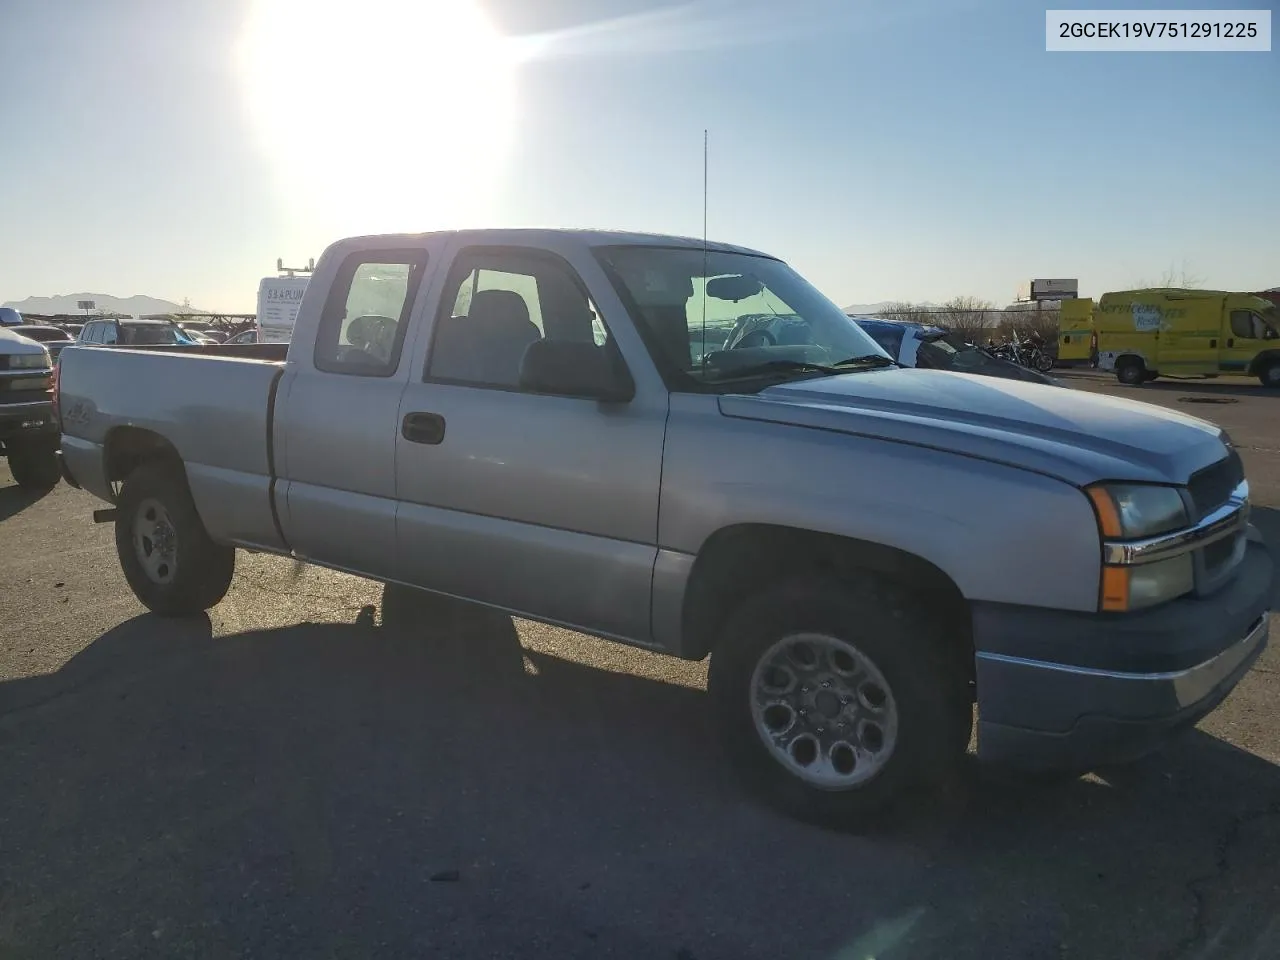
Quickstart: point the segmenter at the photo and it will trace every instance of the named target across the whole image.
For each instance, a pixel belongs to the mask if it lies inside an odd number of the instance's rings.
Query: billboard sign
[[[257,322],[259,341],[269,343],[290,343],[296,318],[303,295],[308,284],[309,277],[288,276],[263,278],[260,284],[257,308]]]
[[[1030,282],[1028,299],[1032,301],[1074,299],[1078,297],[1078,281],[1074,279],[1035,279]]]

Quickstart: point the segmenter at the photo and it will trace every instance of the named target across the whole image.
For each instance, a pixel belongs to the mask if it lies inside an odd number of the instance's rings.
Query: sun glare
[[[489,216],[513,135],[515,55],[473,0],[254,0],[236,52],[243,92],[259,144],[271,161],[286,200],[308,211],[317,224],[346,233],[426,230],[480,224]]]

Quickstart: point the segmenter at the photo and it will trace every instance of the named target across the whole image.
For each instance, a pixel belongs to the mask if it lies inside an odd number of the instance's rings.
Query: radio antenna
[[[706,359],[708,351],[706,337],[707,284],[709,280],[708,273],[708,136],[708,130],[704,128],[703,201],[703,229],[702,233],[703,247],[703,267],[702,272],[703,280],[701,345],[701,365],[705,376]]]

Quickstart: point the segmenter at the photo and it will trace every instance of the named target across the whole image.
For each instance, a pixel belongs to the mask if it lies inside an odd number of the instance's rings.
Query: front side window
[[[460,255],[453,266],[442,302],[451,306],[437,317],[426,370],[427,379],[453,383],[513,390],[519,388],[521,363],[529,344],[542,340],[579,342],[605,349],[608,342],[607,329],[580,279],[567,264],[550,257],[518,252],[480,250]]]
[[[759,378],[822,374],[822,366],[880,366],[892,362],[885,350],[854,321],[783,262],[768,257],[722,251],[637,245],[600,248],[597,252],[663,369],[676,383],[695,388]]]
[[[361,376],[391,376],[397,369],[410,314],[426,264],[426,251],[414,250],[390,255],[386,252],[353,254],[342,264],[326,303],[317,335],[314,358],[317,369],[329,372]]]
[[[1230,323],[1233,336],[1244,339],[1277,339],[1277,331],[1264,317],[1250,310],[1233,310],[1230,315]]]

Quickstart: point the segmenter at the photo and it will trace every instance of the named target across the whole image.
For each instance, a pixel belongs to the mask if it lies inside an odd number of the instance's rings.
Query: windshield
[[[16,332],[29,339],[41,342],[68,341],[72,338],[60,328],[19,327]]]
[[[1262,310],[1262,318],[1267,328],[1263,334],[1263,339],[1276,339],[1280,338],[1280,306],[1272,304]]]
[[[600,258],[610,270],[662,364],[690,383],[713,384],[753,377],[812,376],[827,372],[810,365],[830,365],[868,356],[888,363],[888,355],[867,333],[786,264],[768,257],[697,249],[644,246],[621,246],[601,249]]]
[[[922,338],[917,350],[917,366],[938,369],[948,369],[962,372],[975,370],[987,367],[999,366],[1000,362],[979,348],[950,333],[939,335],[929,335]]]
[[[126,341],[131,344],[138,345],[152,345],[197,344],[197,341],[177,327],[158,324],[154,326],[146,326],[126,327]]]

